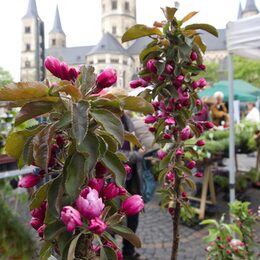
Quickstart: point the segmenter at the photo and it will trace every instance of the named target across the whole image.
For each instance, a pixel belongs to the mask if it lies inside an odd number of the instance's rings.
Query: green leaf
[[[191,12],[184,17],[181,21],[183,23],[189,20],[199,12],[193,11]]]
[[[69,248],[70,241],[72,240],[72,233],[70,232],[64,232],[60,234],[59,235],[57,241],[58,247],[60,252],[62,256],[61,260],[62,259],[67,260],[67,256]]]
[[[56,127],[57,129],[61,129],[66,127],[70,125],[72,120],[72,117],[70,112],[66,112],[62,115],[64,116],[56,123]]]
[[[48,204],[47,212],[45,218],[45,223],[47,224],[53,221],[53,219],[56,219],[60,217],[60,201],[62,197],[63,193],[63,188],[61,184],[63,177],[64,176],[60,175],[53,180],[49,186],[47,198]]]
[[[173,21],[175,13],[176,13],[177,9],[178,8],[165,7],[167,8],[161,8],[164,14],[166,19],[171,22],[172,21]]]
[[[50,242],[46,241],[45,241],[43,246],[42,247],[40,251],[40,260],[48,260],[51,255],[52,251],[52,244]]]
[[[146,115],[146,114],[153,113],[154,111],[153,106],[148,102],[142,98],[141,97],[127,96],[129,97],[125,97],[121,99],[120,99],[123,109],[138,112],[140,112]]]
[[[98,99],[92,102],[91,106],[97,108],[103,107],[106,108],[120,108],[120,103],[118,99],[111,99],[113,100],[106,98],[98,98]]]
[[[205,52],[207,48],[207,47],[204,42],[203,42],[201,37],[199,35],[195,35],[197,36],[194,36],[194,42],[196,43],[203,53],[205,53]]]
[[[66,174],[65,188],[69,195],[73,202],[76,198],[77,198],[80,192],[81,187],[84,183],[85,181],[86,175],[84,171],[85,160],[84,156],[77,152],[75,152],[71,158],[69,163],[66,169],[65,168]]]
[[[84,97],[88,92],[89,90],[95,87],[96,81],[96,76],[94,72],[95,71],[94,67],[90,66],[86,67],[87,66],[81,66],[80,70],[80,74],[76,83],[79,87],[82,94]]]
[[[19,131],[11,133],[7,138],[6,141],[5,149],[7,154],[17,160],[19,160],[23,152],[24,146],[27,141],[28,138],[35,135],[36,134],[43,129],[44,126],[40,126],[33,129],[26,129],[22,131]]]
[[[196,190],[196,185],[193,180],[189,178],[185,178],[185,181],[188,186],[193,190]]]
[[[75,252],[77,244],[77,243],[79,239],[82,234],[81,233],[78,235],[71,241],[68,252],[67,259],[75,259]]]
[[[86,162],[86,170],[88,173],[92,171],[96,164],[99,154],[99,142],[98,138],[93,134],[94,133],[88,132],[83,141],[77,148],[78,152],[82,153],[87,155]]]
[[[28,165],[31,165],[33,161],[33,146],[32,142],[33,138],[32,136],[30,137],[26,140],[26,141],[24,145],[23,151],[23,155],[22,158],[24,163]]]
[[[135,135],[129,132],[125,131],[124,135],[124,139],[129,142],[135,146],[137,146],[139,148],[143,147],[142,146],[142,145]]]
[[[206,31],[211,34],[215,36],[216,37],[218,37],[218,32],[215,27],[212,26],[208,24],[192,24],[187,26],[186,25],[185,30],[202,30]]]
[[[203,238],[203,242],[204,241],[208,243],[216,240],[216,239],[219,234],[219,230],[214,227],[215,228],[209,228],[209,235]]]
[[[122,145],[124,138],[124,131],[122,123],[120,119],[113,113],[108,110],[104,109],[94,109],[90,111],[90,112],[94,119],[109,133]]]
[[[116,260],[118,259],[115,250],[110,247],[104,246],[101,248],[100,255],[100,260]]]
[[[147,27],[146,25],[140,24],[136,24],[126,31],[122,37],[122,43],[140,38],[142,37],[154,35],[162,35],[162,33],[158,28],[152,27]]]
[[[141,246],[141,242],[139,238],[137,236],[132,230],[125,226],[119,225],[114,225],[110,226],[110,229],[117,234],[118,234],[127,240],[135,246],[135,247],[140,248]]]
[[[15,121],[15,126],[16,126],[26,121],[35,117],[46,113],[52,110],[53,106],[53,103],[44,101],[39,101],[35,102],[31,102],[24,105],[16,116]]]
[[[143,49],[141,53],[139,54],[139,58],[141,63],[143,62],[147,55],[153,52],[161,50],[159,49],[161,48],[157,45]]]
[[[49,125],[48,125],[44,128],[37,134],[34,137],[32,141],[33,143],[33,155],[35,162],[36,165],[48,172],[48,164],[50,159],[51,153],[51,145],[52,139],[54,136],[56,129],[55,125],[51,124]]]
[[[216,220],[212,219],[205,219],[207,220],[203,220],[203,221],[199,223],[202,225],[206,225],[211,224],[217,227],[219,226],[218,222]]]
[[[49,181],[41,186],[36,190],[32,196],[32,197],[29,208],[30,208],[30,211],[35,208],[39,208],[44,200],[47,198],[48,190],[52,182],[53,181]]]
[[[112,136],[106,132],[104,131],[99,131],[99,136],[104,140],[107,145],[107,149],[112,152],[115,153],[118,149],[118,143],[113,136]]]
[[[58,220],[54,222],[47,225],[44,231],[45,239],[47,240],[51,240],[55,239],[58,235],[66,230],[66,228],[61,220]]]
[[[126,174],[125,171],[124,167],[122,163],[117,156],[109,151],[107,151],[104,155],[101,161],[103,161],[102,162],[114,176],[116,184],[119,186],[123,186],[125,183]]]
[[[83,101],[79,101],[78,103],[73,104],[72,115],[72,131],[77,144],[80,145],[84,139],[87,133],[88,129],[89,122],[88,121],[88,112],[89,106],[88,102]]]

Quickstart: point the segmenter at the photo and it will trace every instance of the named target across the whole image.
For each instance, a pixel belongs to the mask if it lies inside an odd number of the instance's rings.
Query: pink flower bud
[[[45,224],[43,224],[37,231],[37,232],[39,236],[39,237],[44,238],[44,231],[47,225]]]
[[[193,159],[191,162],[190,160],[187,164],[187,168],[192,169],[196,166],[196,163]]]
[[[166,78],[162,75],[161,74],[158,78],[158,81],[164,81],[165,79]]]
[[[119,195],[120,191],[118,186],[114,183],[112,182],[110,183],[106,186],[103,188],[103,190],[102,194],[105,199],[109,200],[114,198]]]
[[[148,61],[146,65],[146,67],[149,72],[156,73],[157,72],[156,63],[157,61],[155,59],[152,59],[148,60]]]
[[[37,219],[39,218],[32,217],[30,223],[32,227],[36,230],[38,230],[43,224],[43,220]]]
[[[165,73],[170,74],[172,74],[174,70],[173,66],[169,64],[166,64],[165,69]]]
[[[164,159],[167,155],[167,153],[165,151],[161,150],[160,149],[157,153],[158,158],[161,160],[163,160],[163,157]]]
[[[124,166],[126,174],[128,175],[129,174],[132,172],[132,168],[127,164],[124,165]]]
[[[182,82],[183,82],[184,78],[184,76],[182,75],[178,75],[176,78],[177,81]]]
[[[69,70],[68,65],[63,62],[61,62],[60,65],[60,70],[61,74],[59,78],[63,80],[67,80],[71,79],[69,77]]]
[[[60,61],[56,58],[51,56],[47,56],[45,60],[44,64],[47,70],[48,70],[56,77],[60,78],[61,74]]]
[[[134,89],[140,87],[144,87],[148,86],[148,83],[144,80],[141,78],[138,79],[130,81],[130,83],[129,83],[131,88]]]
[[[196,89],[200,86],[199,85],[197,81],[193,81],[192,83],[192,87],[194,91]]]
[[[164,139],[168,140],[172,138],[172,134],[168,133],[164,133],[163,136]]]
[[[175,177],[175,174],[171,171],[169,171],[166,175],[166,181],[170,182],[174,181]]]
[[[127,190],[123,187],[118,187],[119,189],[119,196],[122,196],[127,194]]]
[[[170,207],[169,206],[168,211],[170,214],[170,215],[174,215],[175,211],[176,210],[172,207]]]
[[[185,127],[185,128],[181,130],[180,135],[181,140],[184,141],[188,139],[189,139],[190,133],[190,128],[189,127]]]
[[[204,125],[207,129],[211,129],[214,128],[214,124],[212,122],[206,121],[204,124]]]
[[[77,208],[79,211],[84,217],[89,219],[100,216],[100,215],[103,210],[105,206],[101,198],[99,198],[97,190],[89,188],[89,191],[85,198],[80,195],[76,201],[76,204]]]
[[[142,76],[142,79],[147,82],[149,82],[147,83],[151,82],[152,78],[151,76]]]
[[[197,99],[195,103],[195,105],[198,107],[202,105],[200,104],[202,104],[200,99]]]
[[[182,109],[182,105],[179,103],[178,102],[175,106],[176,110],[181,110]]]
[[[203,88],[203,87],[207,86],[207,80],[206,82],[205,78],[200,78],[198,81],[199,88]]]
[[[196,123],[195,125],[197,129],[198,129],[201,134],[204,132],[204,128],[203,127],[200,123]]]
[[[200,172],[197,172],[195,175],[195,176],[200,178],[204,176],[204,174]]]
[[[190,57],[192,61],[193,61],[197,60],[198,56],[198,54],[194,51],[192,51]]]
[[[121,207],[121,212],[127,215],[128,216],[132,216],[138,214],[144,207],[144,203],[142,197],[139,195],[133,195],[122,202]]]
[[[22,179],[20,179],[18,183],[18,187],[27,188],[29,188],[35,186],[40,181],[41,177],[39,175],[33,174],[29,174],[27,175],[22,177]]]
[[[157,120],[157,118],[155,116],[149,115],[145,117],[144,122],[147,124],[151,124],[156,122]]]
[[[157,132],[156,131],[156,128],[154,127],[149,127],[149,131],[153,133]]]
[[[96,234],[101,235],[107,228],[107,224],[100,219],[101,218],[96,217],[92,219],[91,219],[89,223],[88,229],[92,232]]]
[[[175,122],[174,118],[170,117],[166,118],[165,121],[166,125],[171,125],[175,124]]]
[[[202,70],[206,70],[206,66],[203,64],[199,64],[198,67]]]
[[[96,164],[95,171],[96,169],[96,177],[103,177],[108,171],[106,167],[104,166],[99,162]]]
[[[63,147],[64,143],[65,143],[64,136],[62,134],[58,134],[56,137],[56,142],[58,146],[59,147]]]
[[[233,250],[230,249],[226,250],[226,253],[229,255],[233,254],[232,253],[232,251]]]
[[[45,217],[45,214],[47,206],[47,205],[46,201],[44,201],[39,208],[36,208],[32,209],[31,214],[33,218],[36,218],[42,221],[42,223]]]
[[[153,104],[154,109],[158,109],[160,104],[160,102],[158,101],[152,101],[152,106]]]
[[[187,194],[184,190],[181,194],[182,197],[185,198],[187,197]]]
[[[201,139],[196,142],[197,146],[204,146],[205,145],[205,141],[202,139]]]
[[[180,148],[177,148],[175,155],[178,156],[183,156],[184,155],[184,151]]]
[[[94,178],[90,180],[88,184],[90,188],[91,187],[93,189],[97,190],[99,194],[100,192],[104,186],[105,180],[104,182],[104,178]]]
[[[69,73],[69,79],[73,81],[75,81],[77,78],[79,74],[79,71],[74,68],[70,68],[69,71],[68,75]]]
[[[112,68],[106,68],[105,70],[98,75],[96,80],[97,88],[101,89],[110,87],[111,86],[116,83],[117,79],[117,75],[115,70]]]
[[[67,227],[67,229],[69,232],[73,232],[77,226],[82,226],[83,224],[81,220],[80,214],[77,210],[70,206],[64,206],[61,213],[61,218],[63,222]]]

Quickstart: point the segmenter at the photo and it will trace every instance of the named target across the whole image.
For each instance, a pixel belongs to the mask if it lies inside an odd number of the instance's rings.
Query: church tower
[[[247,0],[246,3],[245,7],[243,11],[242,17],[245,18],[243,17],[247,17],[255,15],[259,13],[259,11],[256,6],[255,1],[256,0]]]
[[[38,80],[43,80],[45,76],[44,61],[44,52],[45,48],[44,43],[44,24],[39,17],[35,0],[29,0],[28,6],[26,14],[22,19],[22,39],[21,62],[21,66],[20,77],[21,81]]]
[[[49,33],[49,48],[59,48],[66,47],[66,36],[62,28],[60,18],[58,6],[57,6],[52,30]]]
[[[102,31],[103,33],[107,33],[107,32],[111,34],[121,43],[121,38],[125,31],[136,23],[136,0],[103,0],[101,1],[102,5]]]

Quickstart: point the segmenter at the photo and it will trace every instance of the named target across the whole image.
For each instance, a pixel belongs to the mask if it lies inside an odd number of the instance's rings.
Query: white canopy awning
[[[260,59],[260,14],[254,16],[242,19],[234,22],[229,22],[227,25],[227,48],[230,53],[254,59]]]

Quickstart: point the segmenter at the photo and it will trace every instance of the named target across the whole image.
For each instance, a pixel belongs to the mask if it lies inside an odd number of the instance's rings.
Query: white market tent
[[[230,125],[229,161],[230,162],[229,169],[230,200],[232,203],[235,199],[235,141],[234,118],[234,106],[233,108],[234,100],[233,71],[233,65],[232,58],[233,54],[238,55],[249,58],[260,60],[260,14],[254,16],[246,18],[233,22],[229,22],[227,25],[227,31],[226,29],[228,56],[228,68],[229,90],[229,103]]]

